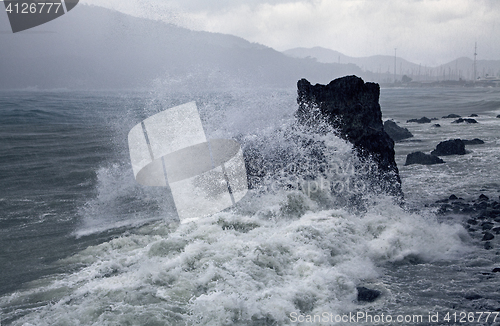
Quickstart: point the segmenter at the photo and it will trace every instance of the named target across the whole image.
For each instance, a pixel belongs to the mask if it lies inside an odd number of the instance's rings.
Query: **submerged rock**
[[[481,225],[483,231],[490,230],[492,230],[494,226],[494,223],[490,222],[483,222]]]
[[[481,241],[489,241],[494,239],[495,237],[492,233],[488,232],[485,232],[483,237]]]
[[[489,199],[489,197],[483,194],[480,194],[479,198],[477,199],[480,201],[488,201]]]
[[[381,292],[377,290],[369,289],[365,287],[357,287],[358,294],[357,297],[358,302],[372,302],[376,300],[381,294]]]
[[[461,116],[456,114],[450,114],[446,116],[441,117],[444,119],[451,118],[461,118]]]
[[[384,131],[396,142],[405,139],[413,137],[413,134],[406,128],[401,127],[396,124],[396,122],[390,120],[386,120],[384,123]]]
[[[370,185],[382,191],[402,198],[401,182],[397,165],[395,161],[394,142],[384,130],[381,109],[379,104],[380,88],[376,83],[366,83],[360,78],[356,76],[346,76],[332,81],[327,85],[317,84],[313,86],[310,82],[305,79],[298,80],[298,96],[297,101],[299,105],[296,115],[298,122],[314,130],[324,121],[335,128],[340,136],[353,144],[361,160],[373,159],[377,166],[377,171],[366,173],[366,177],[370,181]]]
[[[437,127],[441,127],[441,125],[439,124],[435,124],[432,126]]]
[[[407,120],[407,123],[413,122],[422,124],[423,123],[430,123],[432,120],[426,117],[423,117],[419,119],[413,119]],[[436,120],[438,119],[433,119]]]
[[[456,120],[451,123],[463,123],[465,122],[470,124],[479,123],[474,119],[468,118],[462,119],[464,118],[460,118]]]
[[[484,144],[484,141],[480,139],[476,138],[475,139],[469,140],[463,140],[464,144],[467,145],[477,145]]]
[[[435,147],[437,148],[430,153],[433,155],[441,156],[452,155],[462,155],[466,154],[465,147],[465,145],[463,141],[459,139],[455,139],[453,140],[448,140],[440,143]]]
[[[469,115],[469,117],[478,117],[478,115],[476,114],[473,114]]]
[[[470,300],[478,300],[482,298],[482,296],[478,294],[474,293],[469,293],[469,294],[464,295],[465,299]]]
[[[445,163],[442,159],[435,155],[430,155],[419,151],[420,152],[414,152],[407,155],[405,166],[413,164],[419,164],[428,165]]]

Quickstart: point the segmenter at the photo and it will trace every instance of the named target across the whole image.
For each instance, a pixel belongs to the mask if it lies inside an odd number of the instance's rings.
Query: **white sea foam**
[[[462,227],[437,223],[434,219],[408,213],[388,200],[379,199],[364,215],[355,215],[341,209],[319,210],[309,206],[311,200],[301,192],[262,196],[254,193],[245,205],[258,205],[252,214],[246,206],[185,224],[157,222],[138,229],[132,234],[125,235],[102,244],[90,247],[59,263],[66,265],[84,265],[72,274],[55,276],[45,284],[32,284],[32,289],[15,293],[2,299],[2,305],[30,304],[34,305],[38,302],[52,302],[17,320],[13,325],[122,325],[128,323],[139,325],[152,324],[183,325],[236,325],[289,324],[291,312],[315,314],[323,312],[342,313],[356,310],[356,286],[377,278],[385,263],[403,261],[408,257],[417,257],[422,261],[432,261],[455,258],[466,250],[462,243],[468,238]],[[297,214],[288,214],[295,209]]]
[[[140,187],[134,181],[125,145],[126,135],[130,127],[152,113],[175,104],[178,99],[158,98],[154,101],[138,114],[122,111],[116,121],[118,158],[111,163],[104,163],[97,171],[96,194],[79,210],[82,221],[74,233],[79,237],[123,227],[123,232],[114,239],[87,248],[55,264],[66,272],[28,283],[20,290],[0,298],[0,306],[5,309],[3,318],[15,319],[13,325],[270,325],[292,324],[291,312],[300,314],[345,313],[363,310],[390,309],[411,313],[423,309],[431,295],[439,291],[450,274],[447,266],[464,257],[471,260],[456,268],[461,271],[472,264],[490,267],[494,259],[470,253],[470,239],[462,227],[455,224],[439,223],[432,213],[410,213],[394,203],[391,198],[365,193],[366,209],[355,210],[338,200],[339,194],[324,190],[308,192],[298,187],[264,187],[253,190],[234,208],[191,223],[177,224],[165,189]],[[448,165],[400,167],[407,197],[423,200],[449,194],[450,189],[470,190],[471,179],[494,181],[492,165],[498,163],[498,138],[493,129],[496,123],[481,117],[480,126],[446,125],[438,132],[428,126],[415,126],[411,131],[425,142],[398,144],[398,164],[405,152],[419,148],[429,152],[438,140],[454,136],[489,140],[496,145],[472,148],[473,154],[447,159]],[[308,146],[298,146],[290,136],[293,107],[279,95],[258,96],[253,93],[239,102],[237,110],[225,110],[228,99],[224,94],[198,104],[210,138],[236,138],[246,146],[257,145],[266,158],[271,159],[285,155],[292,157],[308,157]],[[348,143],[333,136],[311,136],[294,129],[292,134],[322,142],[330,155],[327,160],[353,166],[359,163]],[[362,285],[380,290],[383,296],[374,303],[362,304],[356,302],[356,287]],[[420,269],[433,271],[427,284],[429,292],[421,296],[415,290],[404,292],[405,287],[418,288],[423,284],[412,279]],[[294,178],[293,169],[277,168],[278,173],[263,181],[285,185]],[[346,167],[340,177],[357,180],[358,175]],[[317,166],[305,171],[317,177]],[[390,283],[384,279],[388,274],[397,275]],[[469,274],[461,274],[463,284],[469,281]],[[446,300],[438,297],[437,302],[443,306]],[[452,283],[446,290],[457,292]],[[432,310],[436,301],[430,301],[429,306]]]

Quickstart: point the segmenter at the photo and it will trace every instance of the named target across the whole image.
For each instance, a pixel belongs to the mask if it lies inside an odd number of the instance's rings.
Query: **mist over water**
[[[1,176],[7,186],[0,191],[0,201],[5,213],[1,219],[1,248],[8,254],[1,284],[2,325],[292,325],[290,314],[340,314],[359,311],[399,314],[427,314],[432,311],[480,309],[479,303],[464,299],[465,293],[482,292],[481,309],[496,309],[498,299],[492,291],[500,283],[494,278],[481,277],[481,272],[490,271],[498,261],[496,250],[486,251],[463,229],[461,217],[441,218],[424,205],[454,193],[475,198],[482,189],[490,196],[498,195],[498,176],[495,169],[500,153],[499,119],[495,120],[500,109],[498,93],[487,89],[470,89],[465,92],[452,89],[381,89],[381,103],[384,119],[393,118],[409,129],[419,141],[396,144],[396,157],[410,210],[396,205],[391,198],[361,191],[368,204],[364,212],[354,211],[340,199],[346,192],[307,188],[307,175],[319,172],[309,154],[310,147],[297,145],[296,136],[309,137],[327,146],[331,171],[329,182],[359,179],[349,167],[359,163],[350,145],[332,134],[314,136],[294,127],[293,114],[297,107],[295,89],[258,90],[234,89],[197,93],[193,91],[167,92],[158,87],[148,92],[81,92],[0,93],[2,136]],[[300,166],[283,166],[279,173],[266,179],[263,186],[252,190],[235,207],[192,223],[179,224],[166,189],[143,187],[135,182],[129,160],[127,137],[130,128],[147,117],[166,109],[193,100],[197,102],[207,138],[235,138],[245,148],[258,147],[270,159],[285,155],[301,158]],[[441,141],[451,138],[482,138],[487,144],[472,148],[466,156],[444,158],[449,163],[439,166],[402,166],[407,153],[418,150],[430,151]],[[442,116],[450,113],[479,114],[478,125],[457,125],[441,119],[441,129],[404,123],[411,118]],[[357,285],[381,291],[381,297],[373,303],[357,303]],[[18,246],[24,258],[16,258],[13,246]],[[298,179],[304,187],[285,187]],[[15,277],[23,268],[30,271]],[[36,186],[26,186],[36,179]]]

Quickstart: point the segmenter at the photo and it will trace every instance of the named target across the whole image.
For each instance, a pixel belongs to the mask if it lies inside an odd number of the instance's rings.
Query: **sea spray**
[[[88,134],[95,136],[107,159],[94,163],[87,182],[94,188],[87,193],[78,185],[79,210],[78,220],[67,233],[67,240],[55,243],[61,247],[79,243],[77,249],[67,250],[70,257],[54,262],[54,252],[45,249],[61,236],[61,223],[38,222],[33,229],[26,223],[6,230],[8,243],[16,235],[20,241],[8,244],[15,247],[45,227],[60,231],[43,241],[29,242],[42,245],[32,258],[47,263],[51,271],[1,297],[2,324],[25,325],[138,325],[229,324],[252,325],[293,324],[289,317],[293,312],[305,315],[327,312],[340,315],[359,312],[427,315],[428,311],[456,309],[474,311],[480,306],[492,311],[498,308],[496,274],[491,272],[499,263],[495,250],[485,250],[476,245],[479,241],[469,239],[462,227],[452,224],[459,219],[436,223],[436,216],[426,210],[424,204],[454,193],[464,196],[486,187],[498,196],[495,164],[498,160],[498,119],[484,115],[473,129],[443,125],[439,131],[423,126],[413,126],[411,130],[421,142],[399,144],[398,151],[431,149],[450,133],[465,139],[479,137],[487,143],[462,160],[456,159],[444,169],[433,172],[424,167],[401,168],[406,197],[411,197],[419,213],[409,213],[385,197],[365,195],[367,210],[353,213],[347,206],[337,205],[332,192],[322,190],[308,194],[297,188],[256,189],[234,209],[214,215],[200,224],[179,225],[165,217],[168,210],[166,195],[135,186],[126,148],[126,133],[134,123],[163,108],[193,100],[192,94],[166,96],[162,99],[154,98],[150,107],[147,94],[134,94],[132,103],[125,103],[121,97],[84,96],[85,102],[71,94],[71,99],[58,95],[62,103],[85,109],[71,111],[81,122],[91,116],[110,125],[103,128],[84,126]],[[223,129],[209,128],[210,137],[245,139],[247,145],[261,140],[270,150],[280,147],[280,138],[271,135],[279,129],[288,130],[290,114],[296,109],[293,92],[259,94],[252,90],[233,95],[221,94],[199,97],[202,118]],[[423,89],[419,90],[395,90],[404,100],[402,105],[382,105],[406,121],[416,109],[434,110],[428,116],[450,114],[434,103],[446,90]],[[342,163],[352,162],[348,144],[334,137],[324,138]],[[365,286],[383,293],[374,303],[356,303],[356,286]],[[471,89],[469,99],[461,97],[461,111],[471,112],[470,98],[479,96],[488,104],[492,101],[478,89]],[[87,161],[96,149],[88,148],[70,167]],[[478,292],[483,299],[468,301],[469,292]],[[53,156],[52,160],[66,173],[71,170]],[[61,188],[50,189],[46,184],[43,192],[61,194]],[[21,193],[18,200],[24,204],[29,197]],[[57,218],[67,218],[69,214],[57,212]],[[453,92],[454,99],[467,90]],[[454,100],[448,107],[452,111],[457,107]],[[276,180],[285,180],[293,175],[286,174]],[[222,304],[215,306],[213,299],[220,299]],[[32,103],[42,104],[39,95]],[[55,143],[54,148],[61,149],[61,143]],[[14,276],[4,282],[16,282]],[[27,173],[26,184],[32,183]],[[4,205],[11,199],[5,195]],[[425,95],[439,93],[439,97]],[[265,119],[272,112],[273,119]],[[34,144],[24,142],[26,148]]]
[[[16,321],[14,325],[29,323],[38,325],[95,324],[111,325],[129,322],[134,324],[163,323],[170,325],[189,324],[216,325],[250,325],[288,323],[290,312],[313,313],[324,312],[343,313],[355,310],[356,286],[363,282],[377,279],[385,262],[401,261],[410,256],[417,256],[424,262],[453,258],[465,250],[462,244],[466,232],[460,227],[441,224],[418,215],[408,213],[388,200],[371,207],[364,216],[353,215],[344,210],[317,210],[308,208],[300,217],[291,218],[278,213],[287,200],[278,194],[273,200],[278,206],[269,205],[270,199],[255,195],[262,205],[252,216],[235,211],[222,212],[194,223],[166,225],[162,222],[156,222],[100,245],[93,246],[59,263],[84,266],[72,274],[56,276],[46,285],[38,285],[36,289],[18,292],[2,299],[2,304],[53,302]]]

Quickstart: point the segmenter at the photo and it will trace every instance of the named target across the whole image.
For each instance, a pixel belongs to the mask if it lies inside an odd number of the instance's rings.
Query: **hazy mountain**
[[[366,57],[353,57],[347,56],[337,51],[332,50],[320,47],[315,47],[311,48],[296,48],[285,51],[283,53],[291,57],[298,58],[304,58],[308,57],[313,58],[322,63],[335,63],[354,64],[360,67],[361,69],[371,71],[375,73],[385,73],[389,71],[392,75],[394,72],[394,56],[377,55]],[[420,66],[398,57],[396,59],[396,70],[397,74],[400,74],[400,69],[404,75],[406,70],[417,69]]]
[[[10,32],[7,17],[0,12],[0,55],[2,59],[0,66],[0,88],[5,89],[30,87],[49,88],[113,88],[148,87],[155,79],[170,87],[224,87],[230,84],[260,86],[270,85],[295,87],[297,80],[304,77],[315,83],[325,83],[337,77],[349,74],[365,75],[354,65],[318,63],[314,60],[292,58],[270,48],[230,35],[193,31],[161,22],[133,17],[114,11],[94,6],[79,5],[69,13],[53,21],[30,30],[14,34]]]
[[[340,63],[355,64],[364,71],[369,71],[374,73],[374,77],[377,81],[385,78],[388,82],[393,79],[394,69],[394,56],[377,55],[368,57],[349,57],[337,51],[319,47],[312,48],[296,48],[285,51],[283,53],[294,58],[305,58],[314,59],[322,63]],[[460,78],[467,79],[473,79],[473,60],[468,58],[459,58],[449,63],[436,67],[430,67],[424,66],[410,62],[402,58],[396,57],[396,75],[398,79],[403,75],[407,75],[415,80],[456,79]],[[483,77],[487,74],[491,75],[500,75],[500,60],[477,60],[476,65],[477,77],[481,76]]]

